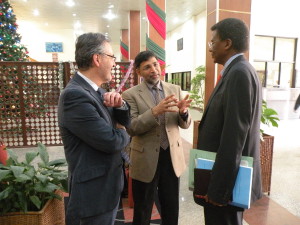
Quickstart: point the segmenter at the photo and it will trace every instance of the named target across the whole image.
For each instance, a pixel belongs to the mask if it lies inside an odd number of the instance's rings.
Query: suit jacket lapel
[[[220,81],[218,82],[211,95],[208,102],[202,117],[202,121],[204,119],[207,111],[212,100],[214,96],[218,91],[220,87],[223,82],[224,79],[228,73],[231,67],[235,64],[240,61],[245,60],[244,56],[239,56],[233,60],[228,66],[224,72]]]
[[[114,124],[112,118],[112,112],[109,112],[109,109],[105,106],[104,106],[102,101],[100,98],[99,94],[81,77],[76,73],[73,78],[72,80],[73,80],[76,82],[91,95],[96,99],[99,104],[100,107],[102,112],[103,118],[109,123],[113,125]]]
[[[138,91],[140,96],[148,106],[149,108],[153,108],[155,105],[153,98],[151,95],[151,93],[148,87],[145,83],[144,81],[143,84],[142,82]]]

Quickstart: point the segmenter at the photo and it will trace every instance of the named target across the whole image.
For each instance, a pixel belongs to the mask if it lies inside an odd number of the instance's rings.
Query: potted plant
[[[195,69],[196,70],[196,74],[194,78],[191,81],[191,90],[189,91],[190,95],[190,99],[192,99],[191,106],[198,109],[203,110],[204,102],[204,98],[205,72],[205,68],[204,66],[200,66]]]
[[[260,135],[261,139],[260,148],[261,170],[262,182],[262,188],[263,192],[270,194],[271,182],[272,166],[273,154],[274,136],[266,134],[263,129],[264,126],[269,126],[278,127],[278,120],[279,122],[278,114],[274,109],[270,108],[267,107],[267,103],[264,99],[262,102],[261,122]]]
[[[49,161],[49,155],[44,144],[38,143],[38,151],[27,152],[23,161],[19,161],[17,155],[11,150],[7,150],[9,157],[5,165],[0,164],[0,224],[28,224],[32,225],[37,224],[47,224],[51,225],[56,224],[64,224],[64,204],[62,199],[63,195],[63,191],[67,191],[67,170],[61,167],[66,167],[66,163],[65,159],[60,159]],[[34,163],[34,161],[39,156],[39,162]]]

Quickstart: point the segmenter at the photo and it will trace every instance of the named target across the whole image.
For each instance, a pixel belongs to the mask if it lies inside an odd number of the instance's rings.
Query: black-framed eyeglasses
[[[99,53],[105,55],[109,57],[113,58],[114,61],[116,61],[116,57],[113,55],[108,54],[104,53]]]

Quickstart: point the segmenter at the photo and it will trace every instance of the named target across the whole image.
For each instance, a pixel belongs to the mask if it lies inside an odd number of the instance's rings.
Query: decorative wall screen
[[[54,145],[62,145],[58,126],[57,115],[57,105],[60,91],[71,78],[77,68],[73,63],[51,63],[45,62],[41,63],[35,62],[0,62],[0,139],[9,147],[18,147],[35,146],[39,141],[49,146]],[[115,90],[120,84],[127,70],[129,63],[121,62],[112,70],[113,78],[111,82],[104,87],[107,89]],[[133,86],[137,83],[137,79],[131,74],[121,90],[121,92]]]

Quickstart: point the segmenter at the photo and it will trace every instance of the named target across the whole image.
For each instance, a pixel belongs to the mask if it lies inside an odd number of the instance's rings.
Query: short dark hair
[[[231,39],[233,48],[234,49],[239,52],[244,52],[248,50],[249,46],[249,31],[247,26],[242,20],[235,18],[227,18],[217,23],[211,27],[211,31],[217,31],[218,34],[221,40]]]
[[[95,54],[104,52],[103,51],[103,44],[106,42],[110,42],[109,38],[106,36],[100,33],[86,33],[79,36],[76,41],[75,58],[75,60],[79,69],[81,69],[85,70],[91,67],[92,65],[92,56]]]
[[[140,64],[145,61],[146,61],[151,58],[154,57],[157,59],[157,57],[154,52],[147,50],[145,51],[143,51],[138,54],[135,58],[134,63],[134,67],[135,69],[139,68]]]

